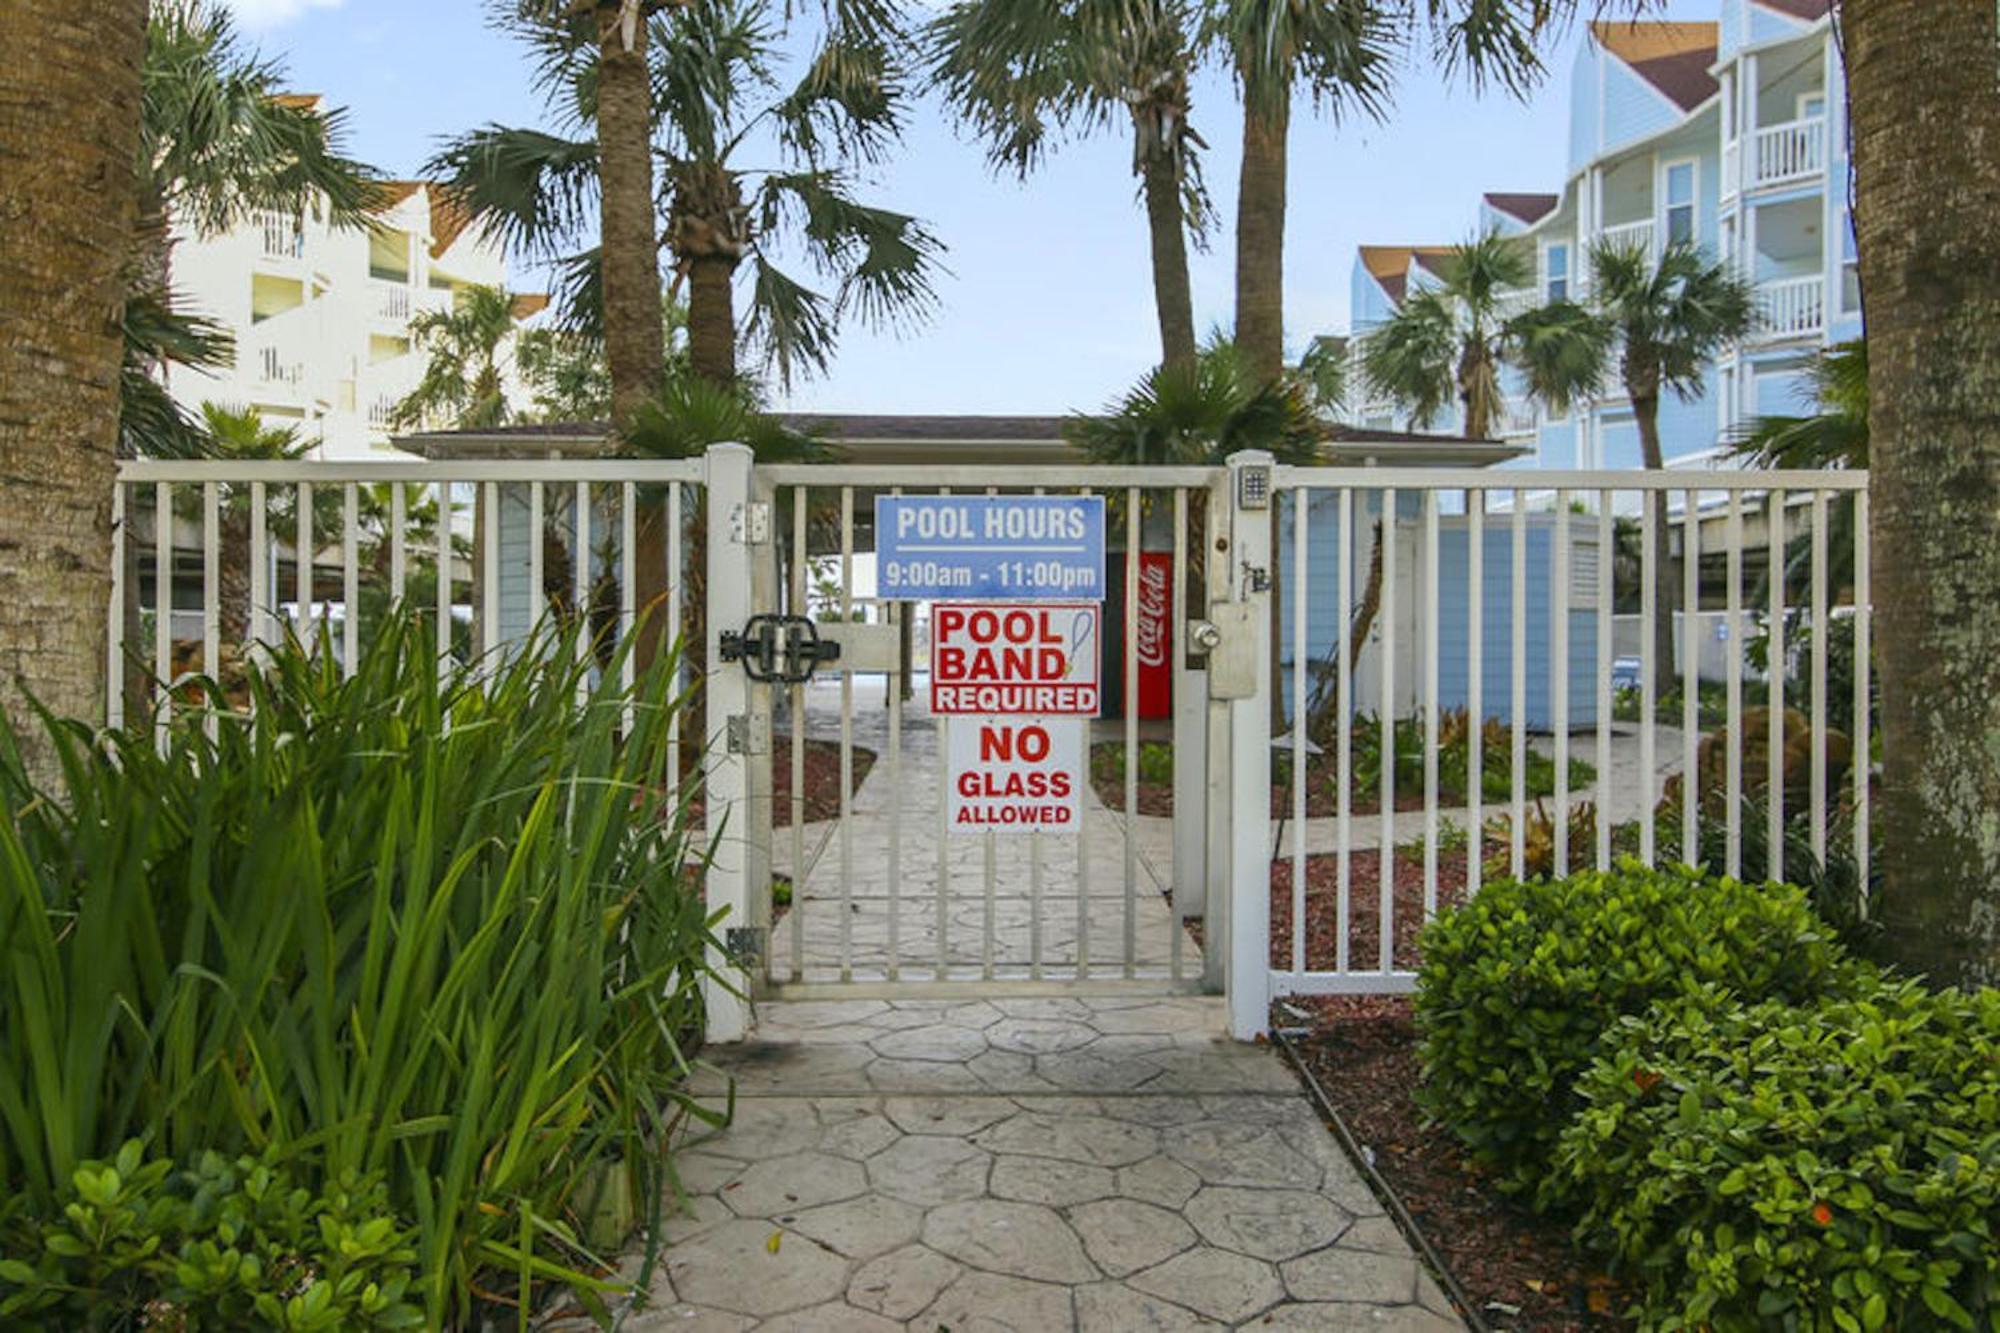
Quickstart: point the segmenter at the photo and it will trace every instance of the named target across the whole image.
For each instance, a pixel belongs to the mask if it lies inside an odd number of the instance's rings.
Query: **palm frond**
[[[832,311],[837,318],[851,314],[871,328],[903,328],[930,315],[936,304],[935,279],[940,272],[941,244],[915,217],[863,204],[847,193],[847,179],[836,172],[813,171],[778,174],[767,178],[759,197],[760,229],[768,234],[789,220],[795,222],[811,258],[821,271],[841,275]]]
[[[698,457],[713,444],[733,442],[748,445],[761,463],[825,461],[836,452],[823,440],[759,410],[754,398],[740,385],[717,385],[694,375],[671,377],[657,398],[640,406],[624,438],[631,451],[643,457],[672,459]]]
[[[805,163],[817,165],[831,156],[869,163],[879,163],[900,137],[903,88],[890,50],[878,42],[852,42],[830,35],[813,55],[794,88],[771,108],[782,148]]]
[[[572,244],[593,215],[598,192],[598,151],[594,139],[570,139],[541,130],[490,125],[450,140],[425,169],[443,180],[444,188],[468,211],[483,234],[519,251],[553,256]]]
[[[1822,410],[1812,415],[1767,415],[1754,418],[1729,444],[1730,453],[1754,466],[1789,469],[1849,468],[1864,469],[1869,465],[1869,404],[1866,342],[1855,340],[1828,349],[1815,361],[1810,377],[1812,403]]]
[[[1508,320],[1501,336],[1510,360],[1524,372],[1531,395],[1559,412],[1567,412],[1574,404],[1589,400],[1599,392],[1609,373],[1618,330],[1609,319],[1576,302],[1558,301],[1523,312]]]
[[[821,374],[829,365],[836,337],[835,307],[826,296],[802,284],[777,267],[760,249],[748,261],[752,275],[750,307],[745,331],[748,338],[760,347],[766,361],[775,369],[780,387],[789,387],[799,374]]]
[[[1407,409],[1418,426],[1430,426],[1453,400],[1455,388],[1454,374],[1462,333],[1452,297],[1434,288],[1411,293],[1391,317],[1362,337],[1362,370],[1371,392],[1392,399]]]

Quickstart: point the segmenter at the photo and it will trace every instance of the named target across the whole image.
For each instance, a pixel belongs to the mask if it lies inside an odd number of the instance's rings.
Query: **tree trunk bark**
[[[1671,567],[1665,491],[1648,492],[1645,501],[1653,527],[1651,556],[1654,572],[1654,618],[1647,631],[1650,637],[1656,690],[1663,694],[1680,680],[1675,665],[1676,642],[1674,616],[1681,581]],[[1640,440],[1643,467],[1654,472],[1665,468],[1658,426],[1659,396],[1644,394],[1632,397],[1634,416]]]
[[[1877,662],[1881,667],[1884,762],[1879,826],[1885,882],[1878,904],[1891,959],[1945,984],[2000,985],[2000,667],[2000,546],[2000,304],[2000,91],[1994,70],[2000,20],[1992,0],[1845,0],[1842,13],[1857,184],[1855,213],[1869,337],[1872,538]]]
[[[12,0],[0,10],[0,49],[11,54],[0,71],[0,225],[0,447],[0,702],[31,737],[40,731],[18,715],[19,690],[29,691],[56,713],[101,723],[104,713],[111,559],[110,515],[118,428],[122,314],[134,221],[146,0],[106,0],[80,7],[62,0]],[[52,776],[50,756],[40,740],[28,740],[28,759],[38,776]]]
[[[600,42],[597,119],[600,166],[603,304],[606,359],[612,385],[612,411],[615,428],[623,430],[640,404],[657,395],[664,378],[665,341],[653,176],[651,94],[645,22],[637,23],[632,46],[627,50],[615,5],[599,8]]]
[[[1185,374],[1194,371],[1197,349],[1180,182],[1172,159],[1156,152],[1146,157],[1141,175],[1149,228],[1153,284],[1162,351],[1163,368]]]
[[[1236,289],[1236,346],[1247,370],[1260,384],[1276,381],[1283,372],[1283,248],[1287,182],[1287,146],[1290,92],[1288,86],[1275,92],[1269,106],[1252,97],[1246,100],[1236,233],[1235,279]]]
[[[724,256],[703,256],[689,260],[688,349],[691,368],[699,376],[723,387],[735,380],[736,329],[733,311],[733,280],[735,264]]]

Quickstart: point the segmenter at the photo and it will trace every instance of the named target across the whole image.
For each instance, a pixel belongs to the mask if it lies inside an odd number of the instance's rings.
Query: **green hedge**
[[[1563,1135],[1556,1170],[1585,1209],[1579,1237],[1615,1256],[1642,1288],[1644,1328],[1859,1330],[2000,1329],[2000,990],[1971,996],[1904,983],[1883,985],[1867,997],[1800,1007],[1773,1002],[1743,1006],[1713,987],[1615,1026],[1606,1051],[1577,1084],[1583,1108]]]
[[[1493,883],[1470,903],[1429,923],[1419,940],[1423,962],[1415,1004],[1425,1076],[1418,1100],[1512,1189],[1540,1188],[1543,1204],[1557,1202],[1558,1185],[1544,1179],[1558,1138],[1576,1106],[1572,1084],[1599,1054],[1604,1033],[1617,1019],[1708,982],[1746,996],[1805,1001],[1852,988],[1863,974],[1814,916],[1800,890],[1746,885],[1681,869],[1650,869],[1629,858],[1612,869],[1551,881]]]

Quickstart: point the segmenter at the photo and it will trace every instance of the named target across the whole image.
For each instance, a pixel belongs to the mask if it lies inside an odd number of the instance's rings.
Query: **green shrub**
[[[1620,1024],[1578,1086],[1583,1108],[1563,1136],[1557,1167],[1587,1209],[1578,1234],[1615,1255],[1640,1284],[1646,1328],[1855,1330],[2000,1329],[2000,989],[1971,996],[1903,982],[1857,999],[1797,1007],[1773,1001],[1744,1007],[1712,988]]]
[[[66,1328],[181,1327],[191,1330],[263,1327],[286,1330],[399,1329],[421,1327],[423,1314],[406,1299],[416,1255],[410,1232],[388,1213],[381,1179],[347,1180],[323,1196],[291,1185],[282,1169],[245,1157],[232,1163],[213,1153],[202,1154],[193,1167],[178,1172],[167,1160],[146,1161],[137,1140],[125,1145],[112,1163],[87,1162],[76,1169],[60,1215],[41,1224],[33,1257],[0,1259],[0,1319]]]
[[[194,687],[161,746],[147,723],[103,735],[47,718],[65,773],[59,790],[37,792],[0,726],[0,1190],[20,1228],[56,1219],[79,1167],[135,1138],[173,1162],[268,1152],[303,1190],[325,1197],[343,1180],[380,1178],[390,1214],[414,1225],[414,1300],[432,1327],[476,1321],[475,1287],[530,1305],[542,1283],[602,1288],[581,1232],[611,1180],[643,1217],[654,1208],[670,1126],[695,1109],[680,1092],[683,1035],[699,1032],[705,951],[714,943],[680,809],[663,808],[652,777],[667,770],[674,665],[664,653],[626,695],[574,634],[539,636],[503,658],[440,676],[422,624],[394,618],[343,678],[332,662],[287,647],[244,682],[250,708],[235,711],[212,683]]]
[[[1581,873],[1562,880],[1492,883],[1468,904],[1435,918],[1419,937],[1422,965],[1415,1002],[1425,1077],[1418,1100],[1514,1189],[1539,1183],[1559,1136],[1575,1106],[1572,1083],[1599,1053],[1602,1036],[1615,1020],[1708,981],[1748,995],[1805,1001],[1853,984],[1857,969],[1792,887],[1745,885],[1680,869],[1652,870],[1629,858],[1610,871]]]
[[[1464,710],[1446,710],[1439,718],[1437,757],[1439,798],[1448,804],[1468,800],[1471,755],[1470,722]],[[1511,729],[1493,717],[1481,723],[1481,798],[1489,802],[1510,799],[1513,785]],[[1381,726],[1376,714],[1356,713],[1351,738],[1351,789],[1357,798],[1372,798],[1379,794],[1382,775]],[[1422,793],[1425,776],[1425,729],[1422,713],[1396,719],[1393,725],[1395,789],[1400,794]],[[1524,797],[1531,798],[1554,795],[1557,772],[1554,758],[1525,746],[1522,779]],[[1594,783],[1597,770],[1584,759],[1570,758],[1568,784],[1573,791]]]

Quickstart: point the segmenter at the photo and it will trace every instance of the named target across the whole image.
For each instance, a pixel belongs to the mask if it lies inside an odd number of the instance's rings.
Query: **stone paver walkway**
[[[728,1130],[694,1142],[677,1159],[688,1211],[673,1221],[649,1308],[626,1321],[626,1329],[953,1333],[1215,1329],[1448,1331],[1463,1328],[1275,1054],[1226,1039],[1219,1000],[1123,997],[813,1002],[761,1006],[757,1041],[710,1052],[718,1067],[700,1087],[713,1097],[735,1080],[737,1115]]]

